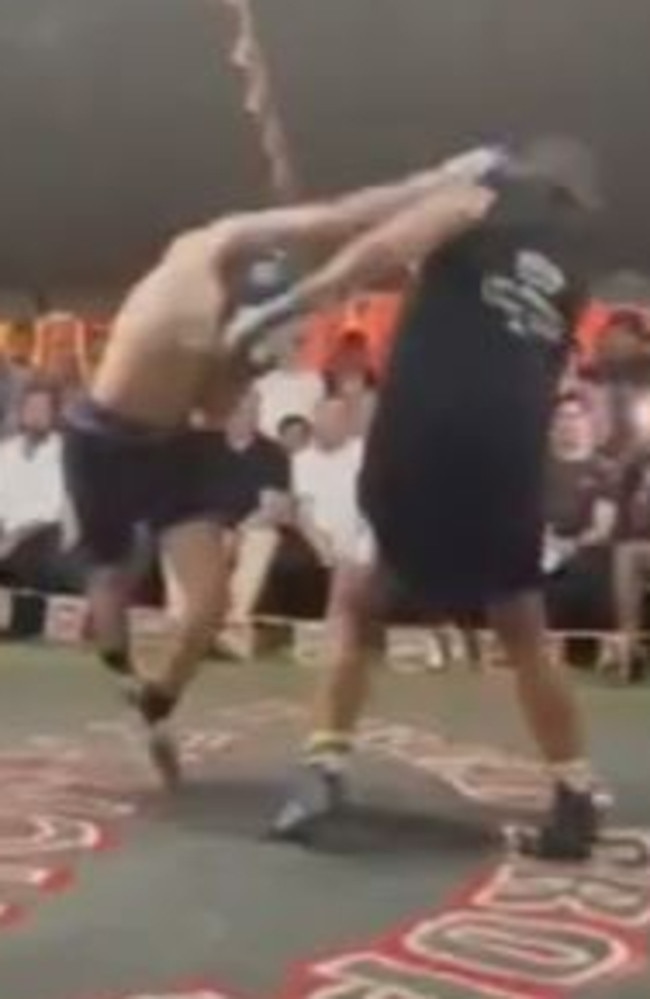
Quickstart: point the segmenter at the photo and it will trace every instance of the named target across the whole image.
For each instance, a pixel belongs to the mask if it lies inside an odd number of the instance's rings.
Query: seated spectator
[[[360,527],[360,515],[357,502],[357,483],[363,456],[362,442],[352,437],[348,409],[344,401],[336,398],[330,398],[321,403],[316,412],[314,422],[314,441],[311,447],[294,457],[292,465],[292,477],[293,493],[298,505],[296,521],[300,533],[312,548],[322,565],[329,567],[335,565],[337,559],[348,552],[355,541]]]
[[[618,542],[615,549],[614,580],[615,606],[619,627],[624,639],[619,649],[619,668],[623,676],[632,682],[641,679],[648,671],[648,656],[641,640],[644,623],[645,602],[650,584],[650,448],[640,452],[629,461],[622,475]]]
[[[329,381],[329,388],[331,395],[344,401],[347,407],[351,436],[365,438],[369,429],[376,408],[377,396],[374,376],[370,373],[346,371],[331,377]]]
[[[331,392],[335,388],[337,383],[349,376],[369,380],[374,383],[375,376],[367,338],[361,330],[349,329],[340,336],[326,367],[326,379]]]
[[[594,427],[590,412],[581,396],[568,393],[558,403],[552,430],[548,480],[545,568],[549,577],[548,591],[550,615],[553,626],[565,630],[586,630],[607,627],[611,617],[611,546],[617,519],[615,476],[613,466],[597,453]]]
[[[256,391],[251,391],[241,401],[229,418],[222,433],[215,432],[215,471],[220,513],[229,530],[228,543],[233,565],[229,596],[229,620],[234,626],[249,625],[280,541],[279,528],[291,518],[291,504],[289,498],[290,474],[289,459],[279,444],[259,433],[259,401]]]
[[[313,618],[322,616],[328,599],[333,569],[340,558],[345,555],[356,540],[360,520],[356,500],[357,479],[362,459],[362,443],[351,437],[348,411],[345,403],[338,399],[326,398],[317,408],[314,420],[314,437],[311,446],[294,455],[292,462],[292,491],[295,502],[294,522],[283,533],[283,542],[275,563],[264,605],[266,611],[292,617]]]
[[[310,445],[312,437],[312,426],[310,421],[301,416],[291,414],[282,420],[278,428],[278,440],[288,456],[291,457],[301,452]]]
[[[256,384],[260,402],[260,429],[268,438],[275,438],[282,421],[289,416],[299,416],[310,421],[317,405],[326,392],[322,377],[316,372],[299,367],[294,350],[288,345],[279,360],[279,366],[260,378]]]
[[[81,583],[81,573],[78,561],[64,550],[63,530],[66,505],[62,469],[61,439],[56,429],[56,402],[49,387],[33,385],[25,389],[18,411],[16,434],[0,443],[0,580],[6,585],[50,592],[79,590]]]
[[[600,335],[591,366],[591,374],[596,377],[610,381],[618,381],[632,384],[647,383],[650,376],[650,325],[647,319],[639,310],[629,309],[620,309],[613,312],[606,329]]]

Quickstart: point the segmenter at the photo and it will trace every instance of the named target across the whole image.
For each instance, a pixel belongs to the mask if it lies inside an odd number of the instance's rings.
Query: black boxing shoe
[[[517,832],[515,839],[516,850],[526,856],[545,861],[571,863],[588,861],[592,856],[598,837],[600,822],[599,810],[596,797],[593,791],[578,791],[563,783],[557,783],[551,811],[547,821],[538,831]]]
[[[171,790],[177,789],[182,779],[182,774],[179,749],[169,724],[171,716],[178,702],[178,698],[152,684],[141,682],[137,688],[132,689],[128,696],[129,703],[138,711],[146,727],[148,748],[151,759],[165,786]]]
[[[163,722],[149,727],[148,738],[148,749],[150,757],[165,787],[171,791],[177,790],[181,785],[183,777],[180,755],[180,750],[174,735],[170,730],[167,723]]]
[[[288,799],[271,825],[268,836],[275,841],[299,844],[306,846],[313,845],[326,830],[331,823],[336,821],[342,813],[347,799],[347,783],[343,774],[339,771],[330,770],[316,763],[310,762],[300,767],[291,787]]]

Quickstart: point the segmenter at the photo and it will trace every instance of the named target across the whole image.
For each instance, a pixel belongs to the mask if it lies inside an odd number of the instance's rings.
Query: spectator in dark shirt
[[[606,329],[601,333],[596,347],[592,364],[592,374],[609,382],[618,382],[624,384],[648,384],[650,377],[650,324],[641,311],[632,309],[620,309],[613,312]]]
[[[553,427],[548,474],[547,531],[544,561],[549,578],[548,592],[551,618],[555,626],[564,629],[577,630],[605,627],[611,617],[611,561],[612,545],[617,519],[616,475],[613,466],[597,452],[595,428],[589,408],[580,395],[572,393],[562,397],[558,404]]]
[[[627,464],[622,475],[620,507],[620,526],[618,540],[615,551],[615,602],[619,628],[623,637],[618,650],[619,668],[624,678],[633,681],[640,679],[648,672],[648,655],[641,642],[644,619],[644,603],[650,581],[650,448],[636,454]]]
[[[291,519],[289,459],[280,444],[265,437],[259,431],[259,399],[254,389],[245,396],[228,420],[223,432],[215,434],[215,471],[221,516],[229,530],[228,541],[233,567],[230,583],[228,622],[230,627],[222,642],[233,653],[241,657],[250,653],[251,620],[266,581],[281,539],[281,527]]]
[[[228,524],[239,527],[251,519],[258,521],[270,515],[272,520],[278,496],[286,496],[290,487],[290,462],[281,445],[265,436],[259,431],[259,401],[256,391],[251,391],[245,396],[229,418],[223,431],[216,434],[215,447],[215,472],[219,475],[218,486],[221,513]]]

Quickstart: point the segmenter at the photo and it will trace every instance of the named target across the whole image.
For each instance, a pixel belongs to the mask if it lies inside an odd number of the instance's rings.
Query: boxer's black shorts
[[[454,612],[477,608],[520,592],[539,588],[541,580],[540,563],[543,532],[544,453],[535,454],[521,446],[520,435],[501,425],[464,425],[462,415],[455,425],[449,420],[428,426],[425,443],[411,440],[410,449],[399,433],[393,441],[393,428],[385,425],[385,433],[372,433],[361,483],[361,503],[376,535],[382,558],[398,577],[432,609]]]
[[[208,433],[186,429],[170,432],[158,431],[142,426],[88,400],[76,403],[67,414],[64,427],[64,466],[66,485],[80,542],[93,564],[110,565],[119,563],[129,555],[136,526],[146,525],[157,533],[197,519],[218,519],[217,472],[215,467],[213,437]]]

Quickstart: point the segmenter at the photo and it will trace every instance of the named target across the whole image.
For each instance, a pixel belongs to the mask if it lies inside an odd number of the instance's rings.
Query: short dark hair
[[[289,430],[299,427],[308,431],[311,431],[312,425],[310,421],[304,416],[297,414],[289,414],[281,419],[276,430],[280,436]]]

